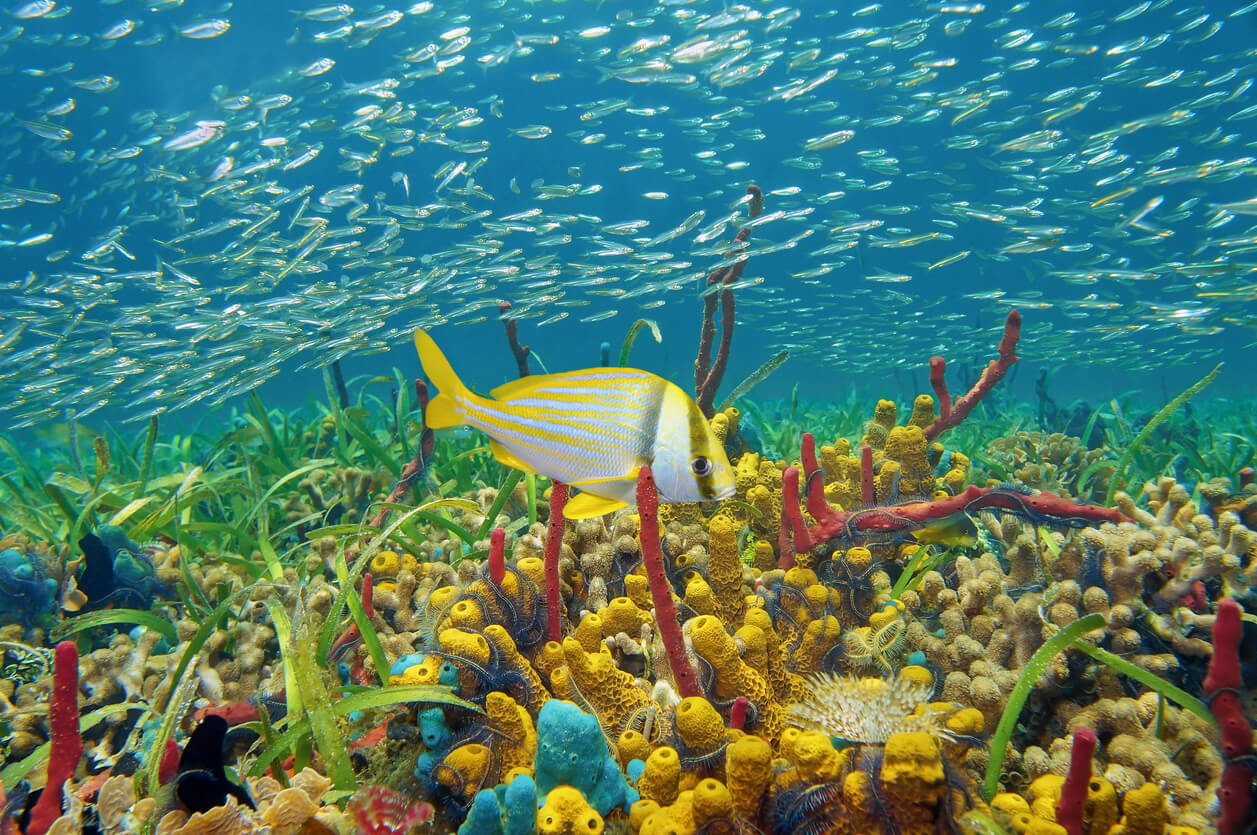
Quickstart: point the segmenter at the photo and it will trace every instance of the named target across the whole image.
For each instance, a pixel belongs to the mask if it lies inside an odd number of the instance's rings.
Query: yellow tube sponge
[[[460,694],[466,696],[475,693],[482,682],[482,677],[473,666],[483,669],[488,666],[491,656],[491,650],[487,640],[482,633],[450,628],[439,632],[438,641],[442,650],[446,655],[446,660],[454,664],[458,670]]]
[[[927,451],[928,445],[921,427],[914,425],[893,427],[889,432],[884,451],[886,458],[898,462],[900,467],[900,481],[898,487],[900,496],[933,495],[935,477],[928,461]]]
[[[885,744],[881,780],[891,812],[901,832],[918,832],[933,831],[935,810],[947,787],[939,746],[933,736],[923,731],[892,734]]]
[[[531,717],[526,709],[505,693],[494,691],[487,694],[485,702],[485,711],[489,726],[493,730],[501,769],[504,774],[518,767],[531,774],[537,748],[537,734]]]
[[[836,779],[840,769],[840,754],[834,747],[828,735],[819,731],[804,731],[795,738],[793,746],[793,761],[800,777],[807,783],[826,782]]]
[[[897,407],[893,401],[883,399],[878,401],[876,405],[873,419],[867,424],[861,443],[869,445],[876,449],[880,449],[884,446],[887,435],[896,422],[897,418]]]
[[[879,832],[881,828],[873,816],[873,812],[878,809],[881,804],[875,793],[872,776],[866,770],[856,769],[847,774],[843,781],[843,801],[850,817],[853,830],[860,833],[871,832]]]
[[[624,578],[626,596],[638,607],[646,610],[653,609],[653,601],[646,576],[638,573],[629,573]]]
[[[525,557],[520,559],[516,563],[516,567],[517,571],[533,584],[536,589],[543,589],[545,586],[544,576],[545,568],[545,564],[543,559],[536,557]]]
[[[555,641],[548,641],[537,651],[532,664],[543,681],[548,681],[555,670],[563,666],[565,662],[565,658],[562,645]]]
[[[649,695],[637,687],[634,676],[619,669],[606,647],[601,645],[598,652],[586,652],[576,639],[569,637],[564,639],[562,646],[566,667],[574,685],[597,716],[604,729],[613,735],[629,726],[631,719],[635,714],[655,706]]]
[[[512,672],[525,682],[527,694],[524,706],[533,717],[550,696],[538,672],[519,651],[512,637],[504,627],[498,624],[492,624],[485,628],[483,634],[495,652],[498,669]]]
[[[677,798],[681,766],[679,756],[673,747],[663,746],[655,749],[645,761],[645,767],[635,787],[642,798],[653,800],[663,806],[670,804]]]
[[[802,696],[802,690],[795,691],[796,685],[801,686],[804,680],[787,671],[781,639],[768,612],[763,607],[752,607],[746,611],[744,627],[751,626],[759,627],[764,636],[765,651],[767,658],[767,667],[756,666],[749,657],[744,656],[744,661],[755,669],[764,671],[773,693],[777,700],[783,703],[798,701]]]
[[[632,804],[629,814],[629,822],[631,830],[636,833],[640,833],[642,827],[645,821],[661,808],[659,804],[653,800],[644,798],[638,800]]]
[[[618,758],[622,767],[627,765],[632,759],[638,759],[644,762],[649,756],[652,750],[650,745],[642,733],[633,729],[628,729],[621,732],[617,741]]]
[[[704,754],[712,752],[725,743],[727,730],[723,718],[705,697],[688,697],[681,700],[675,711],[675,727],[685,746],[691,753]]]
[[[629,597],[618,597],[613,599],[598,613],[602,623],[603,637],[612,637],[620,633],[624,633],[635,638],[640,635],[642,626],[651,622],[650,613],[637,606]]]
[[[726,752],[726,783],[734,800],[735,809],[740,816],[748,820],[755,820],[764,794],[772,780],[772,749],[768,742],[757,736],[748,735],[731,744]]]
[[[456,586],[450,585],[436,588],[428,595],[426,603],[426,610],[428,614],[434,616],[443,613],[454,601],[460,593],[460,589]]]
[[[809,623],[799,644],[791,656],[795,673],[801,675],[821,671],[822,662],[828,652],[838,643],[842,630],[838,619],[831,615],[816,619]]]
[[[593,653],[598,651],[602,644],[603,632],[603,625],[601,616],[593,612],[585,614],[582,618],[575,631],[573,636],[586,652]]]
[[[688,621],[694,651],[706,661],[715,672],[714,695],[718,701],[731,701],[738,696],[746,696],[758,709],[758,732],[770,739],[775,739],[781,732],[783,722],[782,707],[773,699],[767,680],[762,675],[745,664],[740,657],[736,645],[720,620],[712,616],[699,616]]]
[[[758,484],[760,457],[758,453],[748,452],[741,456],[734,467],[735,488],[738,494],[745,495]]]
[[[1110,831],[1110,835],[1161,835],[1168,820],[1164,794],[1156,783],[1149,782],[1125,793],[1122,802],[1122,820]]]
[[[1109,780],[1094,774],[1088,785],[1088,794],[1086,804],[1087,831],[1097,833],[1107,833],[1112,826],[1116,824],[1118,817],[1117,791]]]
[[[545,835],[601,835],[604,830],[604,822],[601,816],[591,807],[581,792],[571,786],[559,786],[548,792],[544,805],[537,811],[536,824],[536,831]]]
[[[1029,804],[1022,796],[1011,793],[999,793],[990,802],[990,809],[1007,814],[1010,818],[1023,814],[1029,814],[1030,810]]]
[[[1055,809],[1065,780],[1063,776],[1049,773],[1042,775],[1034,780],[1029,787],[1031,814],[1039,819],[1055,822]]]
[[[743,568],[738,540],[744,524],[726,513],[717,513],[707,523],[709,538],[706,576],[715,597],[715,614],[726,624],[735,628],[741,624],[745,605],[743,591]]]
[[[921,394],[915,398],[912,411],[907,423],[910,426],[923,429],[933,422],[935,415],[935,406],[933,398],[927,394]]]
[[[399,686],[438,685],[441,663],[441,659],[434,655],[427,655],[421,663],[409,665],[401,675],[391,675],[389,681],[390,685]]]
[[[732,825],[733,817],[733,800],[730,792],[726,785],[715,779],[708,778],[701,781],[694,787],[692,794],[692,811],[695,828],[701,828],[715,822],[727,821]]]
[[[941,485],[950,495],[956,495],[962,492],[968,479],[971,466],[969,458],[961,453],[953,451],[949,458],[949,470],[942,476]]]
[[[370,570],[375,578],[390,577],[395,577],[401,568],[401,559],[395,551],[385,550],[376,554],[371,561]]]
[[[699,572],[692,570],[685,587],[684,598],[685,603],[694,613],[713,615],[717,613],[718,603],[716,596],[711,587]]]
[[[692,803],[693,791],[684,791],[678,794],[677,799],[672,805],[661,808],[645,819],[638,835],[692,835],[696,832]]]
[[[465,801],[469,801],[479,789],[483,788],[493,762],[493,755],[489,748],[483,745],[474,743],[459,746],[451,750],[441,761],[441,766],[434,770],[437,781],[455,796]]]
[[[450,628],[460,628],[478,631],[482,631],[486,624],[486,615],[478,600],[473,597],[465,597],[448,608],[446,619],[439,624],[438,631]]]

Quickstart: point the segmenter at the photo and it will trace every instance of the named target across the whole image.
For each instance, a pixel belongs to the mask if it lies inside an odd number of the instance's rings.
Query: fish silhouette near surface
[[[425,423],[434,429],[470,425],[488,434],[494,457],[504,465],[568,484],[582,491],[565,506],[564,515],[570,519],[592,518],[632,504],[638,470],[650,464],[663,502],[690,502],[725,499],[734,493],[733,473],[725,452],[695,402],[677,386],[649,372],[629,368],[607,367],[525,377],[493,389],[488,397],[476,395],[463,384],[431,337],[423,330],[415,330],[414,341],[425,372],[440,390],[425,412]]]

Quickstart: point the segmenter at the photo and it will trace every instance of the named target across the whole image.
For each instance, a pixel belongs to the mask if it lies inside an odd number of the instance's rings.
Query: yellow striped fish
[[[424,421],[435,429],[467,424],[488,434],[493,455],[503,465],[569,484],[582,491],[567,503],[563,516],[570,519],[592,518],[632,504],[639,467],[650,465],[663,503],[724,499],[734,493],[733,472],[726,455],[694,401],[677,386],[651,373],[634,369],[609,367],[526,377],[493,389],[488,397],[477,396],[463,384],[429,334],[417,328],[413,338],[425,373],[441,392],[428,405]]]

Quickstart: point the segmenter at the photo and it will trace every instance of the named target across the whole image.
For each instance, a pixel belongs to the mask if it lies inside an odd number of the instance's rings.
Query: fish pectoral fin
[[[621,475],[612,476],[601,478],[569,482],[569,486],[581,488],[591,485],[605,484],[615,482],[636,481],[641,468],[638,468]]]
[[[568,501],[564,507],[563,514],[566,519],[575,520],[598,517],[610,513],[628,506],[626,502],[617,499],[600,496],[586,492],[578,495]]]
[[[496,461],[504,466],[519,470],[531,474],[536,474],[536,470],[509,451],[496,440],[490,439],[489,443],[491,451]]]

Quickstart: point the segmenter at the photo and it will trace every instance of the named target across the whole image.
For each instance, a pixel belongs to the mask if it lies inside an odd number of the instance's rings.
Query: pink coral
[[[348,810],[360,833],[367,835],[404,835],[413,827],[432,821],[435,811],[431,803],[423,802],[413,802],[397,791],[379,785],[368,785],[358,792],[350,802]]]

